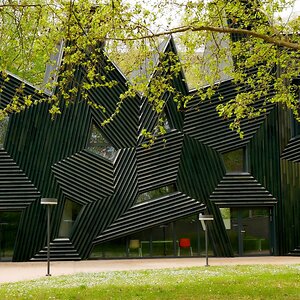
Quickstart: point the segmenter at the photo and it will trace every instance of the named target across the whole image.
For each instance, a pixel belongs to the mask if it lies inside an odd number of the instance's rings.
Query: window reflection
[[[158,257],[198,256],[205,255],[205,245],[204,232],[200,225],[197,214],[176,221],[163,224],[117,239],[97,245],[93,249],[89,258],[117,258]],[[184,240],[188,240],[190,244],[188,247],[180,246],[180,240]],[[209,244],[209,254],[212,254],[211,246]]]
[[[245,148],[242,148],[237,150],[229,152],[223,154],[223,160],[225,167],[227,173],[244,172],[247,171],[246,168],[246,152]]]
[[[79,214],[81,209],[81,205],[72,201],[67,199],[65,202],[64,209],[60,226],[59,233],[59,237],[70,237],[73,225],[75,222]]]
[[[117,151],[104,137],[100,131],[94,123],[92,126],[90,140],[87,149],[91,152],[93,153],[101,156],[112,161],[113,161],[116,155]]]
[[[161,197],[172,193],[177,191],[176,188],[175,184],[171,185],[158,188],[154,190],[148,191],[139,195],[137,199],[135,204],[138,204],[150,201]]]
[[[271,251],[270,228],[270,208],[222,208],[220,209],[229,238],[235,255],[241,256],[246,255],[270,255]]]

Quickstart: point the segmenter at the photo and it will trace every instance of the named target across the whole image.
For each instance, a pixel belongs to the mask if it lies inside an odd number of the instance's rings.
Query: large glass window
[[[223,154],[223,160],[225,167],[227,173],[234,173],[243,172],[247,171],[246,148],[243,148],[229,152]]]
[[[146,192],[139,195],[137,199],[135,204],[138,204],[150,201],[175,192],[176,192],[176,188],[175,184],[173,184],[171,185],[165,186],[152,190]]]
[[[205,250],[204,231],[198,219],[198,215],[194,215],[176,221],[164,224],[136,233],[129,236],[104,243],[95,246],[89,258],[107,258],[128,257],[132,258],[137,257],[161,257],[196,256],[205,255]],[[212,253],[210,248],[210,253]]]
[[[117,151],[107,140],[100,131],[98,127],[94,124],[92,124],[90,140],[87,148],[89,151],[93,153],[101,156],[112,161],[113,161],[117,153]]]
[[[0,212],[0,261],[11,261],[13,257],[14,248],[18,230],[21,213],[21,212],[8,211],[8,212],[4,211],[6,212]]]
[[[82,206],[77,203],[67,199],[65,202],[63,213],[60,226],[59,233],[59,237],[70,237],[71,231],[72,233],[72,228],[79,214],[82,207]]]
[[[94,247],[92,252],[90,256],[90,258],[120,258],[124,258],[127,256],[126,253],[126,237],[122,238],[111,241],[97,245]]]

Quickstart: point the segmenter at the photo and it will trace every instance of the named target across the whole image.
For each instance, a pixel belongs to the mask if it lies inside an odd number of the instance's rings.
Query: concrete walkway
[[[51,262],[51,267],[50,272],[53,276],[57,276],[67,274],[94,272],[121,271],[126,270],[158,269],[169,268],[178,268],[198,266],[205,266],[206,261],[205,258],[171,258],[163,259],[135,259],[113,260],[95,260],[55,262]],[[21,281],[22,280],[28,280],[40,278],[45,276],[47,272],[47,262],[0,262],[0,283]],[[300,264],[300,257],[280,256],[282,257],[269,256],[265,257],[247,257],[225,258],[209,258],[209,265],[213,266],[226,265],[251,265],[260,264],[283,265]]]

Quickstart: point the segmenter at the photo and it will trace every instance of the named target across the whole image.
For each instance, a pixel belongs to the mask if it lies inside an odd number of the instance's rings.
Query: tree
[[[143,61],[143,71],[130,80],[128,92],[121,95],[116,112],[128,97],[140,92],[150,101],[157,113],[162,113],[165,103],[162,96],[167,91],[172,94],[179,110],[184,110],[192,96],[175,91],[170,82],[183,69],[193,81],[201,100],[205,101],[213,96],[223,78],[232,78],[240,90],[234,98],[225,104],[221,104],[216,107],[220,117],[232,119],[231,127],[241,133],[240,121],[245,118],[253,118],[264,112],[264,106],[254,106],[257,100],[265,97],[265,103],[279,103],[292,110],[296,118],[299,119],[298,85],[294,79],[299,78],[299,65],[300,45],[299,41],[300,17],[285,21],[278,14],[286,8],[293,6],[295,1],[287,0],[235,0],[231,1],[223,0],[176,0],[129,1],[113,0],[75,1],[47,0],[27,1],[1,0],[0,5],[0,34],[1,38],[0,53],[0,65],[3,82],[10,80],[7,71],[15,73],[33,83],[41,90],[57,90],[51,97],[45,97],[44,101],[51,103],[51,114],[60,113],[61,102],[68,104],[74,102],[79,91],[84,100],[97,108],[105,110],[89,100],[88,90],[94,87],[104,86],[111,87],[117,83],[109,79],[109,68],[103,73],[97,68],[104,56],[118,63],[127,77],[135,70],[141,70],[140,66]],[[22,86],[20,86],[10,103],[3,105],[0,114],[2,118],[10,113],[22,110],[29,106],[36,104],[32,97],[22,96]],[[52,67],[51,80],[43,82],[43,68],[52,53],[57,52],[57,47],[63,40],[64,46],[64,55],[61,65]],[[178,53],[160,53],[159,45],[171,33],[177,42]],[[78,65],[85,70],[85,79],[80,84],[73,81],[73,75],[78,69]],[[149,73],[157,75],[149,87]],[[155,64],[155,56],[159,56],[162,63]],[[271,97],[267,96],[272,88],[275,94]]]

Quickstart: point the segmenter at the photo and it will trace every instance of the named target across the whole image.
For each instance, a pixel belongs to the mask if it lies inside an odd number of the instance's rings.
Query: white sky
[[[294,4],[294,7],[291,9],[286,10],[280,14],[283,19],[288,20],[289,18],[292,19],[300,15],[300,0],[296,0]]]
[[[294,7],[286,10],[281,13],[280,14],[280,15],[284,21],[287,21],[295,18],[300,15],[300,0],[295,0],[294,5]],[[150,10],[152,9],[150,8],[155,6],[153,5],[160,2],[160,0],[123,0],[132,4],[141,3],[142,6],[146,7]],[[169,14],[173,20],[171,27],[177,26],[176,18],[178,22],[180,12],[174,8],[173,12],[170,8]],[[186,0],[177,0],[178,3],[186,2]],[[165,2],[171,6],[172,1],[167,1]],[[162,18],[161,23],[166,23],[164,19],[165,18]]]

